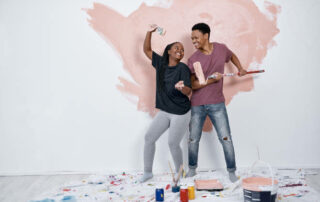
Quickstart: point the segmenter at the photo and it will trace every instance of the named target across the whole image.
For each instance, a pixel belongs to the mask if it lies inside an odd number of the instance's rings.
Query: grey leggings
[[[159,111],[153,121],[145,136],[144,155],[144,172],[152,172],[152,169],[155,151],[155,143],[164,132],[169,128],[168,144],[169,144],[170,151],[174,161],[175,167],[177,173],[180,167],[183,162],[182,149],[181,151],[180,143],[185,133],[187,132],[191,116],[191,112],[190,110],[185,114],[181,115],[177,115],[169,113],[163,111]]]

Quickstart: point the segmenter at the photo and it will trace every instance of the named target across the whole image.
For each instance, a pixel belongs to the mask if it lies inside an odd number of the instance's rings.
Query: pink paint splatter
[[[105,5],[98,3],[94,3],[92,8],[86,10],[89,17],[88,21],[90,25],[107,43],[111,44],[120,55],[124,64],[123,68],[129,73],[132,78],[132,82],[124,78],[119,76],[119,83],[116,88],[126,95],[134,96],[138,98],[136,105],[138,110],[147,112],[152,116],[156,115],[155,102],[155,72],[150,62],[144,55],[142,49],[143,42],[148,25],[154,23],[166,29],[168,33],[163,37],[154,33],[152,43],[153,49],[157,52],[161,54],[166,44],[176,41],[182,42],[185,48],[185,56],[182,62],[186,62],[188,57],[195,51],[192,45],[190,37],[191,33],[191,28],[195,23],[202,22],[208,23],[212,30],[211,37],[211,41],[215,41],[224,43],[239,57],[241,62],[244,67],[248,68],[251,63],[260,64],[267,53],[268,49],[276,44],[273,38],[280,31],[277,27],[277,15],[280,11],[280,7],[268,2],[264,4],[268,13],[262,13],[252,0],[204,0],[200,1],[196,0],[173,0],[172,4],[170,8],[161,8],[152,6],[148,6],[143,3],[137,10],[127,17],[125,17]],[[226,104],[229,104],[232,98],[239,92],[252,90],[254,86],[252,75],[240,78],[226,78],[224,81],[224,92],[226,100]],[[226,72],[235,72],[237,69],[230,64],[226,64]],[[212,130],[212,125],[207,119],[205,124],[204,131],[208,131]]]

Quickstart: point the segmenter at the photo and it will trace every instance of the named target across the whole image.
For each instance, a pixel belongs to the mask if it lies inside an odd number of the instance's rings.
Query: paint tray
[[[220,182],[220,181],[215,179],[212,179],[208,180],[195,180],[195,184],[197,191],[221,191],[223,190],[223,186]]]

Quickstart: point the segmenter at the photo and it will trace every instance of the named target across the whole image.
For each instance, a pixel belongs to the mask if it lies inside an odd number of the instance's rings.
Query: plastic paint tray
[[[223,189],[223,185],[220,183],[221,182],[215,179],[211,179],[209,180],[195,180],[195,184],[197,191],[222,191]]]

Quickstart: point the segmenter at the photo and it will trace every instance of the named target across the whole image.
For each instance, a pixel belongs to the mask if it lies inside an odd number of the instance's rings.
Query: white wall
[[[152,120],[147,113],[138,111],[134,105],[116,89],[118,75],[130,79],[122,67],[122,60],[110,44],[105,43],[88,25],[86,13],[80,9],[92,7],[92,3],[84,0],[79,1],[1,0],[0,5],[0,174],[24,174],[73,171],[79,172],[92,171],[104,171],[143,170],[143,140],[144,134]],[[320,41],[318,37],[320,33],[319,18],[320,2],[316,0],[296,1],[271,1],[281,5],[281,12],[278,19],[278,26],[281,32],[274,38],[278,45],[271,48],[261,66],[268,70],[254,80],[255,89],[250,92],[237,94],[227,107],[236,151],[237,163],[239,167],[251,165],[257,158],[256,147],[259,147],[261,158],[274,166],[285,167],[320,167],[320,135],[320,116],[319,97],[320,87],[318,79],[320,68],[318,64]],[[219,168],[225,166],[221,147],[215,137],[206,132],[201,141],[199,158],[200,168]],[[168,169],[167,160],[171,159],[167,144],[167,133],[158,141],[154,167],[156,171]],[[141,1],[99,0],[127,16],[140,5]],[[186,160],[186,137],[182,143]],[[262,2],[255,1],[262,9]],[[150,6],[156,0],[147,2]]]

